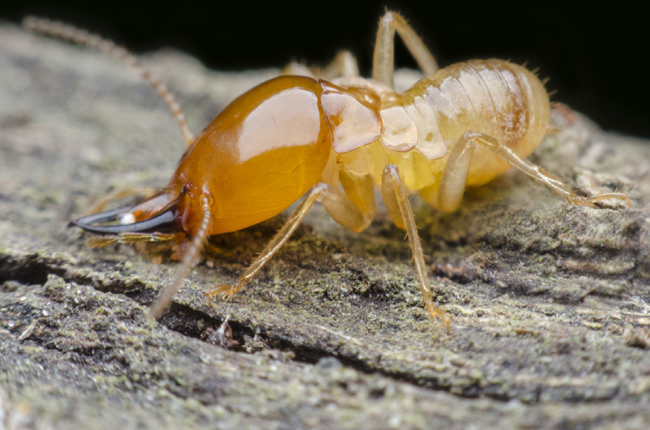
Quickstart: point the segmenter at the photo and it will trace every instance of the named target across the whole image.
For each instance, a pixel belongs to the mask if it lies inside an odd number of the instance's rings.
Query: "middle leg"
[[[423,72],[427,75],[433,74],[438,68],[437,64],[433,56],[413,29],[400,14],[392,11],[387,11],[380,21],[375,44],[375,48],[373,58],[373,79],[382,83],[394,89],[393,77],[394,73],[394,40],[396,31],[403,41]]]
[[[394,222],[398,227],[407,231],[408,237],[414,260],[425,307],[431,315],[440,318],[449,331],[450,318],[445,311],[435,306],[432,299],[430,283],[415,220],[408,196],[399,177],[399,171],[396,165],[390,164],[384,170],[382,178],[382,190],[384,201],[390,216]]]
[[[331,80],[340,77],[359,77],[359,70],[357,61],[353,54],[349,51],[345,50],[339,52],[331,63],[322,69],[319,77],[326,80]]]
[[[282,75],[294,75],[305,76],[318,79],[332,80],[341,77],[359,77],[359,70],[357,60],[350,51],[345,50],[339,52],[335,57],[330,64],[322,68],[314,67],[310,67],[295,61],[290,62],[282,71]]]

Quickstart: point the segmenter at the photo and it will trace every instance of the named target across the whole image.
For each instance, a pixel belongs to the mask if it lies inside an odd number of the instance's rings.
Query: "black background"
[[[369,75],[375,33],[379,18],[386,7],[402,12],[433,52],[441,66],[473,58],[500,58],[528,64],[530,69],[539,68],[541,77],[550,77],[547,89],[558,91],[551,99],[565,103],[591,117],[605,129],[650,138],[650,26],[642,9],[623,2],[608,2],[606,8],[555,1],[526,2],[497,0],[477,2],[439,0],[362,2],[332,0],[324,2],[304,1],[299,5],[275,2],[179,0],[175,2],[98,2],[71,0],[51,1],[26,0],[11,2],[0,0],[0,19],[17,22],[26,14],[41,15],[70,22],[111,38],[137,52],[142,52],[168,46],[192,53],[212,69],[229,70],[284,66],[291,58],[321,64],[328,62],[340,48],[350,49],[358,58],[364,75]],[[397,53],[396,65],[416,67],[400,43]]]

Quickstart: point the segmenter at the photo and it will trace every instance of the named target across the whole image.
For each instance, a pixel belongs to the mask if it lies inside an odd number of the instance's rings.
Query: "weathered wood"
[[[620,189],[633,196],[632,210],[573,208],[516,171],[467,194],[459,214],[442,215],[416,202],[416,213],[435,284],[435,298],[454,320],[449,335],[423,310],[404,233],[392,226],[384,210],[368,231],[358,235],[343,231],[318,208],[261,276],[231,302],[208,306],[201,293],[214,283],[232,282],[283,222],[278,218],[246,230],[213,238],[208,259],[192,271],[169,313],[158,324],[144,319],[146,307],[169,279],[177,264],[165,256],[138,253],[125,246],[92,251],[84,245],[85,234],[66,227],[67,219],[115,187],[164,186],[185,146],[166,105],[134,72],[104,56],[0,25],[0,420],[8,428],[346,428],[647,428],[650,424],[650,353],[646,326],[650,326],[650,265],[648,217],[650,146],[645,142],[605,133],[579,115],[559,133],[548,138],[531,158],[585,193]],[[278,70],[227,74],[208,71],[190,57],[174,52],[158,52],[146,60],[177,93],[196,132],[233,98]],[[218,328],[227,316],[239,346],[230,351],[200,341],[205,330]],[[406,82],[412,73],[397,75]]]

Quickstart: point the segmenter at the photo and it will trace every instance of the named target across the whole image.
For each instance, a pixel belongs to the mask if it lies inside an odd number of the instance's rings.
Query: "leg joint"
[[[324,183],[317,183],[312,189],[311,194],[315,195],[317,200],[317,201],[322,202],[326,195],[328,190],[328,184]]]
[[[394,164],[391,163],[385,166],[384,172],[393,175],[399,175],[399,171],[398,167]]]

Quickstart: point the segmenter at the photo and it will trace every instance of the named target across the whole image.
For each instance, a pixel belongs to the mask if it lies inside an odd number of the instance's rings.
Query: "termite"
[[[196,138],[189,130],[180,107],[169,90],[149,73],[134,55],[104,39],[62,23],[30,17],[23,22],[28,29],[107,52],[135,66],[170,106],[188,145],[167,187],[135,206],[99,212],[72,221],[74,225],[99,236],[94,245],[141,242],[177,242],[186,238],[192,240],[173,279],[148,312],[155,319],[167,308],[185,276],[197,260],[209,236],[239,230],[276,216],[306,194],[292,216],[234,284],[214,286],[205,294],[210,300],[217,295],[230,297],[245,287],[269,260],[283,246],[313,205],[320,201],[335,222],[357,233],[367,228],[375,216],[374,187],[379,185],[387,211],[396,226],[407,231],[424,304],[431,317],[439,317],[448,328],[450,319],[447,313],[433,304],[431,286],[409,197],[416,192],[431,206],[445,212],[457,211],[467,186],[482,186],[513,166],[542,183],[573,205],[593,206],[602,199],[618,199],[630,206],[628,194],[614,192],[588,197],[579,196],[557,178],[525,159],[542,141],[549,128],[551,109],[548,92],[535,74],[522,66],[496,59],[461,62],[440,70],[433,56],[402,16],[389,10],[380,19],[373,59],[372,79],[360,78],[355,58],[347,52],[338,55],[330,67],[322,70],[329,80],[318,78],[306,67],[294,64],[282,76],[266,81],[237,98],[216,117]],[[426,76],[401,95],[393,88],[395,32],[400,36]]]

